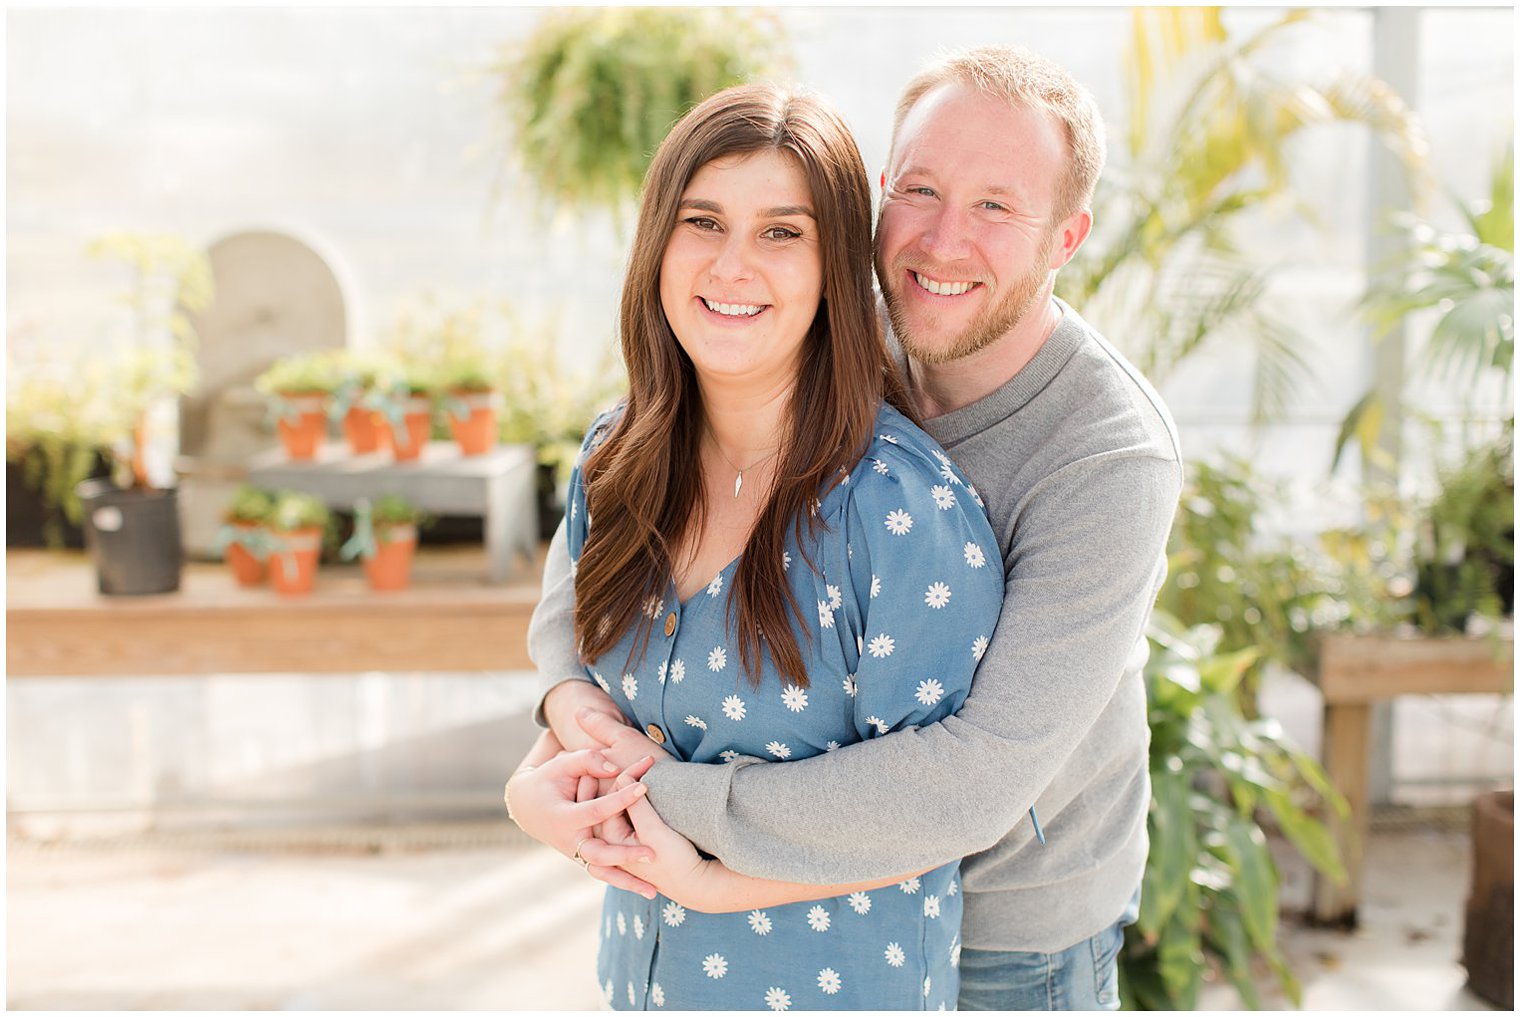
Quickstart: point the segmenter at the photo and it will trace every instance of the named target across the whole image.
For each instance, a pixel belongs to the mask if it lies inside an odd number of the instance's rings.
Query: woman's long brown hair
[[[786,153],[801,167],[810,189],[819,237],[824,297],[804,343],[771,492],[748,537],[728,598],[729,624],[736,620],[742,670],[756,686],[767,650],[784,679],[806,687],[806,668],[791,622],[807,633],[807,619],[784,574],[783,555],[789,527],[802,539],[817,523],[814,506],[865,450],[883,397],[913,418],[900,378],[883,345],[872,289],[870,190],[860,153],[839,115],[814,98],[770,86],[740,86],[715,94],[688,113],[663,141],[648,171],[621,302],[621,346],[629,377],[627,404],[610,434],[582,466],[591,529],[577,566],[575,627],[582,660],[596,660],[614,646],[631,625],[639,626],[633,655],[641,659],[657,619],[652,612],[673,572],[673,550],[701,527],[705,509],[699,448],[706,418],[693,366],[669,327],[660,299],[660,268],[682,195],[695,172],[716,158],[766,151]]]

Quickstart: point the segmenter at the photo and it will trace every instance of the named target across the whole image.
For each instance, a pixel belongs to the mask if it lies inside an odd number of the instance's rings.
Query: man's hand
[[[600,749],[602,755],[624,771],[648,756],[657,761],[670,759],[669,754],[659,745],[640,731],[622,722],[621,714],[617,714],[617,723],[611,722],[604,712],[591,709],[581,709],[572,714],[585,738],[589,739],[591,747]]]
[[[597,742],[586,734],[576,722],[576,715],[582,710],[589,710],[605,717],[612,723],[627,726],[618,705],[599,687],[583,680],[566,680],[553,687],[545,697],[543,703],[544,715],[551,729],[566,749],[577,750],[597,747]],[[626,769],[628,764],[624,762],[617,769]]]
[[[581,800],[594,786],[594,779],[614,776],[618,769],[595,750],[564,751],[538,766],[524,765],[507,783],[505,794],[513,818],[526,833],[572,859],[578,847],[595,836],[595,828],[643,797],[647,787],[631,779],[607,795]],[[653,856],[651,851],[626,837],[621,843],[608,844],[598,859],[620,865]]]

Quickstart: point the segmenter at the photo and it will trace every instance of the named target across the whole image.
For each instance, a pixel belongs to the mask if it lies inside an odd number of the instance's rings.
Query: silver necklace
[[[777,455],[779,451],[779,446],[754,463],[744,469],[739,468],[725,453],[709,426],[707,431],[714,447],[719,453],[721,458],[735,471],[736,475],[734,486],[734,497],[738,498],[742,489],[745,469],[753,470]]]

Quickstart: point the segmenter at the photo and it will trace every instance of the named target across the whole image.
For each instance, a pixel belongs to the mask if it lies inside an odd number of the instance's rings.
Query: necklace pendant
[[[737,473],[734,488],[734,497],[738,498],[742,487],[743,479],[742,472]]]

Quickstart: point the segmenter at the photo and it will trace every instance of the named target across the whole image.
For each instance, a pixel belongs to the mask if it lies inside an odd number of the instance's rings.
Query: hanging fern
[[[515,156],[544,199],[564,207],[601,208],[620,213],[637,195],[652,155],[672,125],[689,109],[716,91],[783,69],[781,32],[775,18],[733,9],[572,9],[546,16],[536,31],[491,70],[500,76],[499,107],[513,135]]]

